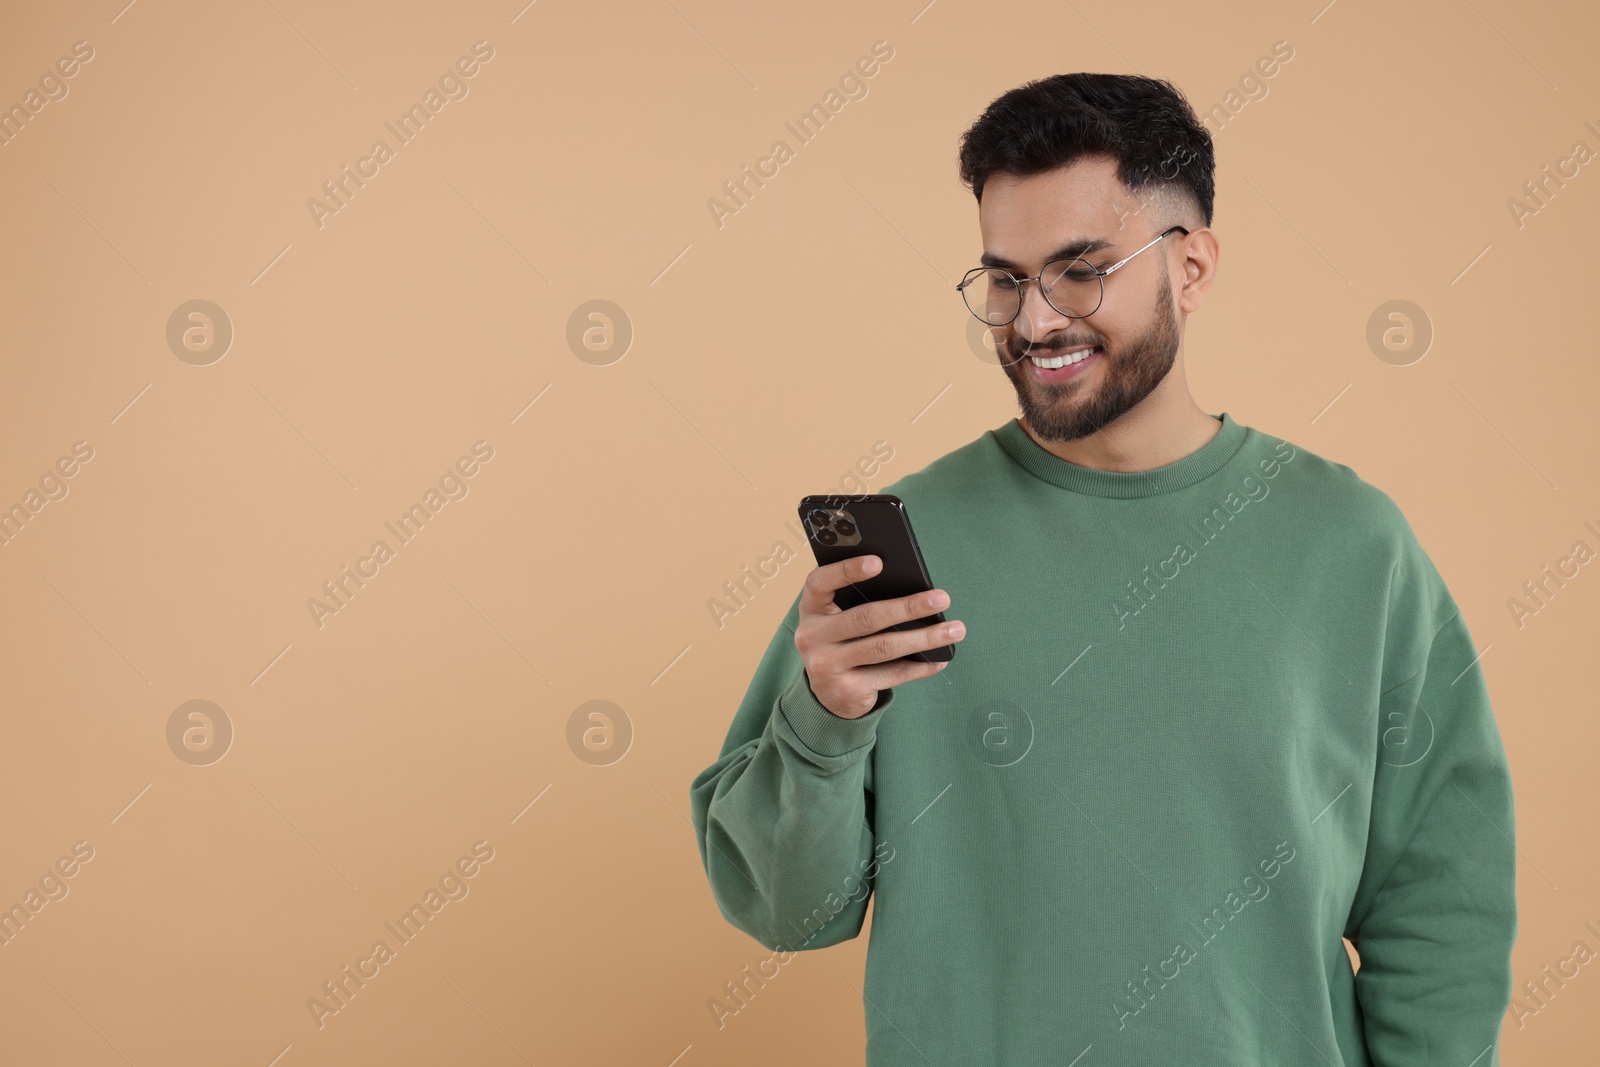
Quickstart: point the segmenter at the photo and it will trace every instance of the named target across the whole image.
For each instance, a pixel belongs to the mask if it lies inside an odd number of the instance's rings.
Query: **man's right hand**
[[[862,581],[878,573],[882,561],[876,555],[862,555],[813,569],[806,579],[799,603],[799,621],[793,641],[803,660],[811,691],[822,705],[838,717],[853,719],[866,715],[877,705],[879,692],[908,681],[928,677],[943,669],[949,663],[899,659],[909,653],[936,648],[961,640],[965,634],[964,623],[954,620],[903,631],[886,629],[891,625],[932,615],[949,605],[949,595],[938,589],[903,597],[864,603],[843,611],[834,602],[834,592],[853,582]]]

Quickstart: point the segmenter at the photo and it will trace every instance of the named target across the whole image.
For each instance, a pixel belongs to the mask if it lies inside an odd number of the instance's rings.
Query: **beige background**
[[[811,564],[804,554],[719,628],[707,603],[784,539],[799,496],[832,489],[880,439],[895,453],[867,487],[876,490],[1014,415],[1012,387],[974,351],[953,283],[980,253],[974,202],[955,177],[956,138],[991,99],[1025,79],[1071,70],[1136,71],[1173,80],[1199,110],[1244,103],[1216,132],[1221,276],[1186,337],[1198,402],[1350,466],[1398,500],[1470,619],[1515,775],[1521,928],[1514,959],[1518,991],[1600,925],[1593,780],[1600,749],[1592,678],[1600,582],[1589,566],[1519,629],[1507,602],[1600,525],[1592,330],[1600,172],[1591,162],[1519,227],[1507,202],[1581,142],[1600,151],[1599,14],[1580,2],[1127,4],[735,4],[712,0],[364,5],[112,1],[8,9],[0,39],[0,103],[19,102],[78,40],[94,55],[0,152],[3,325],[0,506],[18,505],[80,440],[94,453],[0,553],[5,625],[0,904],[18,903],[81,840],[94,853],[0,953],[7,1061],[80,1064],[860,1063],[865,939],[796,958],[720,1030],[707,1002],[768,952],[720,919],[688,820],[687,784],[716,754],[757,659]],[[320,1030],[306,1004],[481,840],[494,858]],[[319,228],[307,205],[479,41],[494,51],[454,99]],[[1588,965],[1523,1026],[1506,1019],[1505,1063],[1576,1063],[1592,1057],[1600,982]],[[220,305],[235,332],[224,357],[201,367],[179,359],[165,339],[169,317],[196,298]],[[1368,317],[1395,298],[1417,303],[1436,335],[1421,361],[1393,366],[1368,348]],[[623,358],[598,367],[568,347],[568,318],[596,298],[619,306],[635,334]],[[193,766],[168,745],[168,720],[191,699],[216,704],[235,732],[222,760]],[[634,734],[624,759],[596,767],[569,746],[569,720],[589,700],[614,702]],[[785,130],[880,40],[894,54],[810,144]],[[385,530],[480,440],[494,453],[409,545]],[[782,138],[795,156],[719,229],[706,202]],[[306,604],[381,537],[396,555],[319,628]],[[1279,40],[1295,52],[1269,81],[1239,83]]]

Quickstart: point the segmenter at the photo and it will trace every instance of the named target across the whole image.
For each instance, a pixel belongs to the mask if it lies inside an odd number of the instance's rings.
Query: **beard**
[[[1100,339],[1089,337],[1062,340],[1050,349],[1035,348],[1014,333],[1005,345],[1009,352],[1001,363],[1015,389],[1024,420],[1042,440],[1075,441],[1101,429],[1139,404],[1159,385],[1174,365],[1180,338],[1171,300],[1170,280],[1163,269],[1161,288],[1152,322],[1144,333],[1115,352],[1104,347],[1099,357],[1101,384],[1091,392],[1083,377],[1059,384],[1044,384],[1033,378],[1026,359],[1029,352],[1041,354],[1088,343],[1100,343]]]

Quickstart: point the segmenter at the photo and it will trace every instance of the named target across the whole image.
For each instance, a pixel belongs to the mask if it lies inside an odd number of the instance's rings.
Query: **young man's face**
[[[1003,366],[1017,393],[1025,422],[1042,439],[1067,441],[1091,435],[1140,403],[1162,382],[1174,364],[1181,338],[1168,271],[1171,244],[1184,238],[1176,231],[1105,278],[1101,306],[1085,318],[1068,318],[1046,303],[1034,281],[1025,285],[1022,309],[1009,326],[992,328]],[[1080,255],[1096,268],[1105,269],[1141,247],[1176,221],[1158,217],[1155,206],[1145,207],[1118,181],[1115,160],[1099,156],[1027,178],[997,172],[985,182],[979,214],[984,253],[1018,277],[1037,277],[1047,258],[1074,241],[1099,240],[1108,244]],[[1099,350],[1079,364],[1054,370],[1039,367],[1032,357],[1058,357],[1092,344]]]

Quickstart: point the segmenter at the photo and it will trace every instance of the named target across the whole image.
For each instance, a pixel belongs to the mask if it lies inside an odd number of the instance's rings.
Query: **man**
[[[1031,82],[996,99],[962,140],[961,175],[978,199],[984,264],[962,280],[962,299],[991,329],[1023,414],[896,482],[939,591],[839,611],[832,592],[875,573],[861,557],[813,570],[759,664],[719,756],[690,787],[702,859],[722,914],[764,945],[787,953],[855,938],[875,893],[863,1004],[870,1067],[1056,1064],[1492,1066],[1511,990],[1510,951],[1516,934],[1513,789],[1476,649],[1458,607],[1394,501],[1348,468],[1197,405],[1184,378],[1183,326],[1217,276],[1212,141],[1182,96],[1164,80],[1075,73]],[[954,641],[958,655],[945,666],[898,658]],[[1265,339],[1256,357],[1294,360],[1292,339]],[[949,625],[885,631],[946,606]]]

